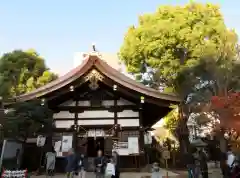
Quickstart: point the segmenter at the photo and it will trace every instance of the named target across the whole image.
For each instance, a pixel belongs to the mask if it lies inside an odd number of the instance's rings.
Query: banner
[[[128,137],[128,146],[129,154],[139,154],[139,142],[138,137]]]
[[[69,136],[62,136],[62,150],[60,151],[64,152],[68,152],[70,148],[71,149],[72,148],[73,136],[71,135],[67,135]]]

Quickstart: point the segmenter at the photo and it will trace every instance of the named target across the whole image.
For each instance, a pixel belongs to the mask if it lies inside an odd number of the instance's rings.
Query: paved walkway
[[[125,173],[121,173],[121,178],[139,178],[149,176],[152,174],[150,173],[144,173],[140,172],[142,173],[132,172],[123,172]],[[168,171],[169,178],[174,178],[179,175],[176,173],[174,173],[170,171],[169,173]],[[91,172],[88,172],[86,176],[86,178],[95,178],[95,174]],[[59,175],[55,175],[54,178],[63,178],[67,177],[63,174]],[[46,176],[44,175],[40,176],[31,176],[31,178],[46,178]],[[167,170],[163,169],[161,171],[162,176],[166,175]]]
[[[121,173],[121,178],[142,178],[147,177],[151,175],[151,173],[146,173],[140,172],[142,173],[136,172],[123,172],[125,173]],[[173,171],[168,171],[168,177],[169,178],[186,178],[187,176],[186,172],[184,171],[176,173],[172,172]],[[218,178],[222,177],[219,169],[213,169],[209,170],[209,178]],[[95,174],[91,172],[88,172],[86,178],[95,178]],[[161,169],[161,174],[163,178],[166,178],[166,173],[167,171],[165,169]],[[67,177],[63,174],[59,175],[55,175],[54,178],[65,178]],[[31,176],[31,178],[46,178],[46,176],[44,175],[40,176]]]

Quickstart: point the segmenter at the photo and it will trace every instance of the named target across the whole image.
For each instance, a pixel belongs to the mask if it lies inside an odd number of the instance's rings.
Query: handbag
[[[115,168],[114,164],[110,163],[108,163],[106,169],[105,173],[107,177],[108,176],[113,176],[111,175],[115,176]]]

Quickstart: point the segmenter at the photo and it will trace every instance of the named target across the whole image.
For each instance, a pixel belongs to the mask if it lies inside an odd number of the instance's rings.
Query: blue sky
[[[188,0],[112,0],[43,0],[39,1],[27,0],[4,0],[0,2],[0,15],[1,19],[0,38],[0,52],[2,53],[10,51],[14,49],[27,49],[32,48],[38,51],[46,60],[47,65],[54,71],[58,73],[65,73],[73,67],[73,58],[75,52],[82,52],[89,51],[92,43],[95,42],[98,50],[111,53],[116,53],[120,47],[123,39],[124,34],[129,26],[137,23],[138,16],[146,12],[154,12],[159,5],[168,4],[183,4],[188,2]],[[239,9],[240,5],[240,1],[236,0],[210,0],[206,2],[221,4],[223,14],[227,25],[231,28],[235,28],[240,35],[240,22],[239,24],[240,13]],[[201,3],[207,0],[202,0]]]

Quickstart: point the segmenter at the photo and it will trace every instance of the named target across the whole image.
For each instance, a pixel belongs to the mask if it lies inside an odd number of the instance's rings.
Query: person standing
[[[97,155],[97,156],[94,161],[95,167],[96,178],[104,178],[105,170],[105,159],[103,155],[101,150],[98,150]]]
[[[76,167],[76,156],[73,149],[70,149],[68,152],[68,156],[66,157],[67,163],[66,168],[67,178],[73,178],[75,173]]]
[[[55,168],[56,158],[56,153],[53,147],[52,147],[50,151],[46,153],[46,170],[47,178],[48,176],[53,177]]]
[[[235,156],[233,152],[231,151],[233,150],[229,150],[227,153],[227,166],[226,171],[228,176],[230,177],[231,176],[231,172],[233,164],[235,160]]]
[[[191,149],[185,156],[186,164],[188,172],[188,178],[193,178],[195,174],[195,166],[196,168],[195,164],[195,160],[193,155],[193,151]]]
[[[115,167],[115,176],[111,176],[114,178],[119,178],[120,176],[120,169],[119,171],[120,163],[119,156],[117,152],[115,150],[112,154],[113,163]]]
[[[195,175],[192,177],[196,178],[199,178],[201,173],[200,164],[200,157],[199,152],[196,148],[194,153],[193,153],[195,164],[195,171],[193,175]]]
[[[205,152],[201,149],[200,151],[199,149],[199,157],[200,167],[202,178],[208,178],[208,169],[207,160],[207,156]]]
[[[160,168],[158,163],[156,162],[154,163],[153,164],[152,169],[152,173],[151,178],[160,178]]]
[[[78,177],[80,178],[84,178],[86,177],[87,165],[87,158],[83,155],[85,154],[81,154],[79,158],[78,157],[77,165]]]

